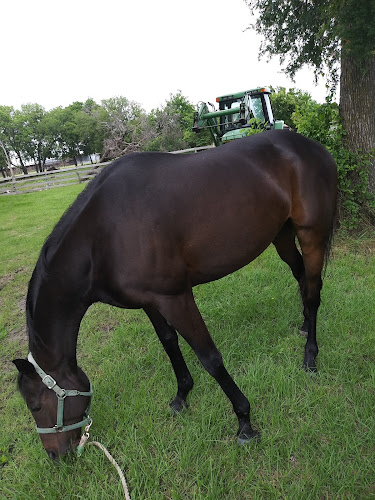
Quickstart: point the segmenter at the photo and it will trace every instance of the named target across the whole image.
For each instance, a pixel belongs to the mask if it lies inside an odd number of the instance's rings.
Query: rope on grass
[[[118,464],[106,448],[100,443],[96,441],[92,441],[87,443],[87,447],[89,445],[93,445],[102,450],[105,454],[110,462],[113,464],[117,471],[119,475],[122,485],[125,497],[126,500],[131,500],[126,481],[125,477],[121,469]]]
[[[81,454],[84,446],[92,445],[95,446],[103,451],[110,462],[113,464],[117,471],[120,478],[123,489],[124,495],[126,500],[131,500],[126,481],[125,477],[121,469],[118,464],[106,448],[100,443],[96,441],[93,441],[86,443],[89,437],[88,432],[86,432],[82,437],[78,449],[78,454]]]

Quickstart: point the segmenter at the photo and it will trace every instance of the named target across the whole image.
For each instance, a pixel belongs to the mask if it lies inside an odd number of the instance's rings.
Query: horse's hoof
[[[242,446],[250,442],[251,441],[256,442],[260,441],[261,436],[259,432],[256,430],[251,430],[253,431],[249,434],[240,434],[238,437],[238,444]]]
[[[182,412],[183,410],[188,408],[188,405],[186,401],[181,398],[177,397],[175,399],[170,402],[170,409],[172,414],[175,415],[176,415]]]

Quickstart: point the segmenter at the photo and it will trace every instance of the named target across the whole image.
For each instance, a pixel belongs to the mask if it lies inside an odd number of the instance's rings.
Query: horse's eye
[[[38,407],[34,407],[29,410],[33,413],[36,413],[40,411],[41,409],[41,408],[39,405]]]

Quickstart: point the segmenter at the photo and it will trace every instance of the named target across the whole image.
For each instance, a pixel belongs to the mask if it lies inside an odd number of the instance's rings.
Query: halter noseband
[[[58,386],[56,381],[42,369],[39,366],[36,362],[31,353],[29,353],[27,358],[30,363],[34,366],[37,373],[41,378],[42,381],[47,388],[54,391],[58,399],[57,414],[57,421],[55,426],[50,428],[44,428],[36,427],[37,432],[41,434],[55,433],[68,431],[91,424],[91,419],[89,416],[91,401],[89,403],[85,411],[85,419],[74,424],[64,426],[63,423],[64,401],[67,396],[92,396],[93,394],[91,382],[90,383],[90,390],[86,392],[75,390],[69,390],[61,388]]]

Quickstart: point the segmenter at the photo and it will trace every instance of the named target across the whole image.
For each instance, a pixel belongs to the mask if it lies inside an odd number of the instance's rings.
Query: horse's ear
[[[14,363],[20,373],[27,375],[32,375],[36,373],[35,368],[28,360],[22,359],[14,359],[12,362]]]

